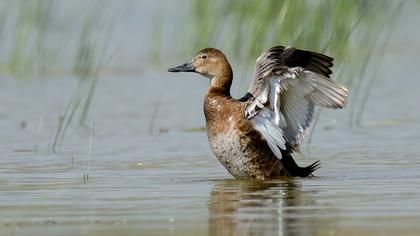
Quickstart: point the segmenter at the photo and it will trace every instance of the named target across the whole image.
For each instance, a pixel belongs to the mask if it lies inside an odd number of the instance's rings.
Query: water
[[[76,85],[75,78],[66,77],[31,80],[18,80],[3,76],[0,80],[0,235],[268,235],[418,235],[420,231],[420,145],[420,124],[419,93],[420,81],[417,76],[419,35],[407,25],[393,35],[386,53],[382,76],[373,89],[363,119],[363,127],[350,127],[348,120],[350,110],[323,112],[309,148],[304,145],[302,154],[295,156],[301,166],[320,159],[323,167],[315,172],[316,177],[305,179],[300,178],[261,182],[233,180],[210,152],[205,132],[191,132],[195,128],[203,126],[202,101],[208,82],[196,75],[166,74],[164,68],[152,67],[135,75],[104,75],[99,82],[86,127],[70,129],[58,153],[50,153],[51,142],[61,114]],[[89,154],[90,128],[95,119],[93,154]],[[83,181],[86,170],[89,175],[88,181]],[[414,19],[405,17],[406,23]],[[240,86],[238,79],[233,86]]]

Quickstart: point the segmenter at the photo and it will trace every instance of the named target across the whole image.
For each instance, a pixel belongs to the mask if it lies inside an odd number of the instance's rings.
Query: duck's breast
[[[248,146],[250,140],[246,136],[246,130],[243,129],[251,128],[251,123],[243,118],[244,103],[231,99],[210,97],[205,100],[205,112],[208,138],[211,150],[225,168],[236,178],[247,178],[253,175],[254,171],[252,171],[253,167],[250,154],[247,151]]]
[[[240,141],[240,137],[234,130],[230,130],[230,131],[213,134],[208,133],[208,137],[211,150],[221,163],[234,177],[241,178],[249,177],[251,173],[250,172],[249,164],[251,164],[248,156],[244,149],[244,147]]]

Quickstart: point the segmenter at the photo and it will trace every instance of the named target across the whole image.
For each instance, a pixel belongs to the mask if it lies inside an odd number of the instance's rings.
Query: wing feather
[[[255,129],[261,133],[266,140],[268,145],[275,155],[281,160],[282,155],[281,153],[281,149],[286,150],[286,145],[285,147],[286,142],[283,136],[283,132],[281,128],[280,128],[274,123],[272,118],[273,114],[268,108],[263,108],[251,121]]]
[[[249,102],[244,112],[244,117],[250,119],[255,129],[260,132],[266,140],[269,147],[278,158],[281,159],[281,150],[285,150],[290,147],[294,150],[298,149],[311,123],[316,106],[328,108],[343,108],[347,102],[348,91],[345,87],[330,79],[329,77],[332,72],[330,68],[333,66],[333,58],[327,56],[316,52],[306,51],[290,47],[276,46],[263,53],[257,60],[253,81],[247,94],[241,101]]]
[[[300,68],[290,68],[288,71],[270,78],[267,82],[268,86],[268,91],[263,95],[264,99],[255,98],[256,101],[266,100],[261,110],[254,112],[255,116],[250,118],[255,128],[264,136],[270,148],[277,157],[281,159],[281,152],[279,148],[285,150],[286,147],[290,147],[294,150],[297,150],[301,144],[310,126],[315,110],[315,106],[319,106],[329,108],[343,108],[347,101],[347,97],[348,93],[347,89],[336,82],[320,74]]]

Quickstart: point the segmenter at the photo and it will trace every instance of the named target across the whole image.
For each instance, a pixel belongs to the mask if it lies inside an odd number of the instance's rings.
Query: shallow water
[[[301,154],[295,157],[301,166],[320,159],[323,167],[315,173],[316,177],[304,179],[286,179],[266,182],[240,181],[231,178],[210,152],[205,133],[190,130],[203,126],[202,101],[208,83],[195,75],[166,74],[164,68],[150,69],[134,76],[105,76],[100,80],[88,120],[88,127],[95,119],[95,129],[92,155],[89,155],[90,128],[71,128],[58,153],[50,153],[51,142],[61,114],[76,85],[74,78],[51,78],[43,80],[17,80],[6,77],[0,78],[0,235],[157,235],[365,235],[370,234],[397,235],[418,235],[420,231],[420,136],[419,77],[412,74],[419,65],[417,43],[420,37],[407,27],[394,36],[386,53],[383,77],[376,83],[365,112],[362,127],[350,127],[348,123],[349,110],[323,112],[309,147],[305,144]],[[83,176],[86,168],[90,179],[85,182]]]

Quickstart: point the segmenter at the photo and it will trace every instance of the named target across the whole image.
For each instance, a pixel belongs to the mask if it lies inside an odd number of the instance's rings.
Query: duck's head
[[[195,72],[200,74],[211,79],[215,77],[219,77],[224,76],[228,73],[231,73],[231,69],[229,64],[224,54],[220,50],[213,48],[205,48],[200,51],[190,60],[179,66],[168,69],[169,72]]]

